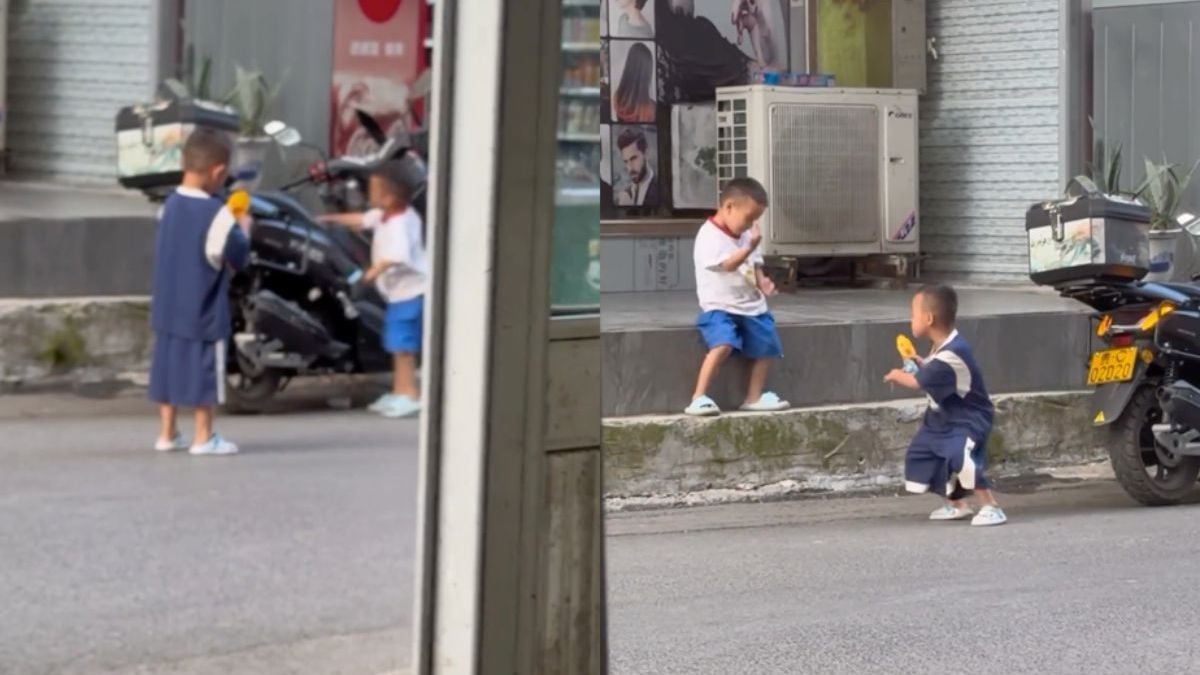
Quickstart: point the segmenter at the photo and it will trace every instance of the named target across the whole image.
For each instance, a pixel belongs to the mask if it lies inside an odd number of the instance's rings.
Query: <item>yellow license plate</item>
[[[1132,379],[1138,351],[1137,347],[1123,347],[1098,351],[1092,354],[1089,364],[1087,379],[1087,386],[1095,386],[1128,381]]]

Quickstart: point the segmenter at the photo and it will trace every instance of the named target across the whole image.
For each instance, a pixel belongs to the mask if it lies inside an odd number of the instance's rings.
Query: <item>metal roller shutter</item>
[[[980,282],[1028,283],[1026,237],[1023,225],[1024,212],[1032,202],[1059,194],[1059,0],[931,0],[928,5],[928,35],[935,37],[939,58],[929,62],[929,86],[921,107],[921,172],[922,246],[929,256],[925,269],[930,276]]]
[[[7,75],[9,114],[7,124],[7,144],[13,173],[80,182],[111,183],[115,175],[114,116],[119,107],[145,99],[153,92],[152,28],[154,0],[12,0],[9,11]]]

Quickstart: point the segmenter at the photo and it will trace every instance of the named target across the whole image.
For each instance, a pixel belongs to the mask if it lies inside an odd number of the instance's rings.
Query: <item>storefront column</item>
[[[549,285],[555,190],[555,156],[560,58],[561,0],[437,0],[431,163],[430,242],[433,281],[428,309],[425,372],[427,411],[423,429],[421,519],[414,671],[420,673],[601,673],[605,671],[602,500],[599,443],[599,317],[551,319]]]

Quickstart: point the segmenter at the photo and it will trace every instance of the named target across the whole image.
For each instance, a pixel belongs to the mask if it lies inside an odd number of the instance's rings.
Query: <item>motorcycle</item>
[[[1147,282],[1140,279],[1147,271],[1118,265],[1088,278],[1078,278],[1052,284],[1061,296],[1083,303],[1096,311],[1091,317],[1093,332],[1101,344],[1091,355],[1087,367],[1087,385],[1094,388],[1091,405],[1092,425],[1104,430],[1104,442],[1118,483],[1131,498],[1146,506],[1176,505],[1190,496],[1200,474],[1200,285],[1193,283]],[[1190,216],[1181,217],[1181,224],[1190,235],[1200,224],[1200,220]]]
[[[337,211],[360,210],[365,207],[364,187],[371,172],[385,162],[398,162],[410,186],[412,205],[424,218],[426,167],[408,137],[386,137],[372,118],[360,112],[364,127],[377,140],[378,150],[370,156],[323,159],[309,168],[308,175],[274,191],[251,194],[249,212],[252,219],[250,265],[230,281],[230,300],[233,338],[227,360],[226,410],[237,413],[258,412],[295,377],[336,373],[351,374],[387,372],[391,367],[391,357],[383,351],[381,342],[386,304],[374,287],[360,283],[364,269],[370,266],[370,235],[320,223],[289,192],[306,185],[316,185],[327,208]],[[280,121],[266,124],[265,131],[285,147],[302,145],[299,133]]]

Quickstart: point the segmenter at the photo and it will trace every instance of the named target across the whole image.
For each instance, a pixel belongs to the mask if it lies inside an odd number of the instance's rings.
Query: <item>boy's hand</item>
[[[901,369],[892,369],[884,378],[884,382],[893,385],[899,385],[906,388],[916,390],[921,388],[914,375],[905,372]]]
[[[749,243],[751,250],[757,249],[763,238],[760,229],[756,223],[751,229],[750,243]]]
[[[770,277],[765,274],[761,274],[759,281],[759,289],[764,295],[769,297],[777,294],[778,290],[776,285]]]
[[[253,219],[247,212],[237,218],[237,224],[247,235],[253,224]]]

